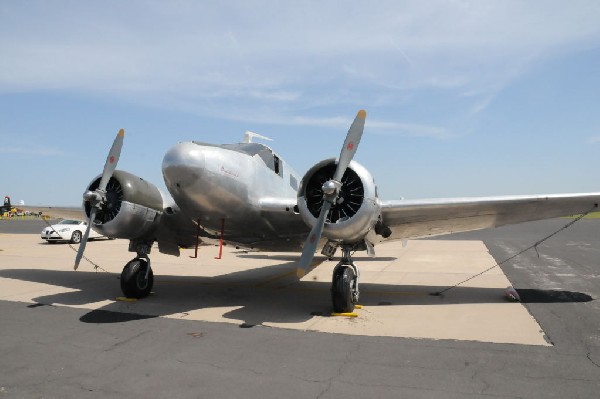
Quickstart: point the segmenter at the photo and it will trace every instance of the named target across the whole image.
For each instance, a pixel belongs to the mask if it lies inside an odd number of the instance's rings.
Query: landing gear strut
[[[135,248],[138,256],[127,263],[124,268],[121,274],[120,283],[123,294],[128,298],[143,298],[149,295],[153,287],[154,280],[150,260],[147,254],[148,254],[150,246],[143,244],[137,244]],[[129,246],[134,246],[133,243]]]
[[[334,312],[339,313],[348,313],[353,311],[355,306],[358,302],[359,296],[358,284],[360,274],[358,269],[351,259],[351,253],[352,246],[345,245],[341,248],[343,253],[341,261],[334,267],[331,290]]]

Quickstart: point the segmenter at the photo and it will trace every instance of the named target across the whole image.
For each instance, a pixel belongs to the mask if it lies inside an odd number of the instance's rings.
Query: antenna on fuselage
[[[250,131],[246,131],[244,137],[244,143],[252,143],[252,139],[255,138],[263,139],[264,140],[273,141],[272,139],[256,133]]]

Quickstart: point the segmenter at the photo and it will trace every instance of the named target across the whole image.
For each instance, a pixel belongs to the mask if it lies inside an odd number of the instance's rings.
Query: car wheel
[[[77,230],[73,232],[69,243],[76,244],[80,243],[82,238],[82,233],[79,231]]]

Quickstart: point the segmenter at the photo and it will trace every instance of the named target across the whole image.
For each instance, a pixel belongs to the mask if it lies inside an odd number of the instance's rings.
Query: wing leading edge
[[[416,200],[382,201],[382,222],[392,230],[392,235],[387,239],[408,239],[461,232],[558,217],[584,213],[596,210],[600,201],[600,193],[580,194],[488,197]]]

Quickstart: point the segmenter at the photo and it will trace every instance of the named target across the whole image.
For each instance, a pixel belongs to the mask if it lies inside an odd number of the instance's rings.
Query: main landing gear
[[[128,298],[144,298],[150,294],[153,287],[154,280],[150,260],[151,259],[147,255],[151,246],[145,245],[135,245],[135,249],[137,253],[137,257],[128,262],[125,266],[121,274],[120,283],[123,294]]]
[[[342,248],[342,258],[334,269],[333,274],[331,292],[334,312],[339,313],[348,313],[353,312],[355,305],[358,303],[359,295],[358,283],[360,274],[358,269],[351,259],[351,246],[345,245]]]

